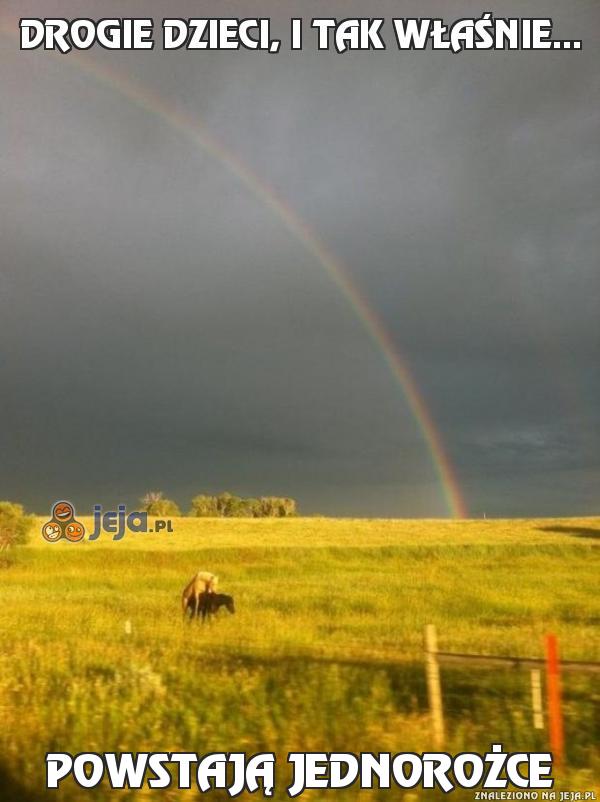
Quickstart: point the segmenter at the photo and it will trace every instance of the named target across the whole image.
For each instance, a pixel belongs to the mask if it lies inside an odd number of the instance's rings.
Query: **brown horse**
[[[201,616],[203,623],[207,617],[216,614],[221,607],[225,607],[231,615],[235,613],[234,599],[230,595],[219,593],[205,592],[200,594],[195,605],[191,598],[187,608],[190,613],[190,619]]]

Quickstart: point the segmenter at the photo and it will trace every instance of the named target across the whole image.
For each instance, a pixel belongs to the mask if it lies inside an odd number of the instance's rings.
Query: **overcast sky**
[[[162,99],[170,109],[201,122],[215,139],[275,191],[337,259],[407,361],[438,428],[472,516],[600,514],[600,55],[600,6],[596,1],[494,3],[499,15],[552,16],[558,38],[582,38],[584,50],[573,52],[400,52],[316,53],[202,52],[108,52],[96,48],[77,57],[18,51],[18,16],[164,16],[164,2],[2,1],[0,17],[16,34],[0,38],[0,495],[44,513],[57,498],[69,498],[83,512],[95,503],[133,505],[146,490],[160,489],[187,508],[192,494],[226,489],[246,495],[281,494],[296,497],[305,513],[378,516],[447,515],[447,505],[425,441],[398,383],[355,311],[315,256],[290,233],[277,214],[216,156],[76,63],[98,63]],[[235,16],[274,15],[276,31],[285,36],[290,16],[474,16],[491,9],[489,2],[375,2],[273,3],[244,1],[219,5],[219,13]],[[167,13],[179,17],[215,15],[215,3],[172,1]]]

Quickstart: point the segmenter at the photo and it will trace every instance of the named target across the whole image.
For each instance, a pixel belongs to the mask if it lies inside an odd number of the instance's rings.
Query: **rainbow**
[[[61,63],[75,66],[100,84],[108,88],[178,132],[217,161],[240,181],[282,223],[293,238],[318,261],[344,296],[362,324],[376,348],[382,355],[401,390],[425,442],[436,475],[439,481],[449,515],[455,518],[467,518],[468,512],[457,477],[438,430],[404,356],[400,353],[373,309],[363,296],[343,265],[295,210],[267,183],[216,138],[201,121],[186,114],[146,87],[115,71],[75,52],[66,56],[58,54]],[[10,30],[5,23],[0,25],[0,31],[13,38],[18,27],[16,22]]]

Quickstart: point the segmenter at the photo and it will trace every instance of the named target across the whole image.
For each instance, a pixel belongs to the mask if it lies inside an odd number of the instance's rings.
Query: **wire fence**
[[[563,673],[592,676],[600,673],[600,663],[589,661],[560,660],[557,637],[551,633],[545,636],[545,658],[529,658],[468,653],[456,653],[439,650],[436,627],[428,624],[424,634],[427,692],[433,742],[437,748],[443,749],[448,737],[447,706],[442,680],[442,665],[472,669],[523,669],[529,672],[529,698],[530,726],[535,731],[547,733],[547,743],[553,754],[555,764],[559,767],[565,762],[565,710],[563,690]],[[585,696],[585,689],[575,686],[572,696],[579,704]],[[450,708],[451,714],[456,714],[458,710]],[[591,716],[595,719],[593,710]]]

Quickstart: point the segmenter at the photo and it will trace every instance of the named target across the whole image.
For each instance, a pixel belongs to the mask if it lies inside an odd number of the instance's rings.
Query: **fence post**
[[[439,749],[443,748],[445,735],[444,730],[443,708],[439,664],[437,657],[437,633],[434,625],[426,625],[425,631],[426,672],[429,706],[433,731],[433,740],[435,748]]]
[[[537,669],[531,669],[531,684],[532,706],[533,724],[534,728],[540,730],[544,728],[543,716],[542,697],[541,670]]]
[[[554,763],[559,767],[563,765],[564,755],[564,737],[561,700],[560,671],[557,636],[549,633],[546,637],[546,659],[548,715],[550,742],[550,747],[553,754]]]

